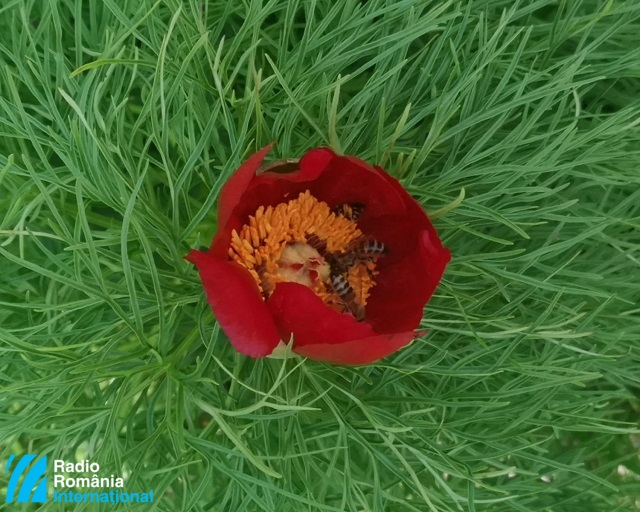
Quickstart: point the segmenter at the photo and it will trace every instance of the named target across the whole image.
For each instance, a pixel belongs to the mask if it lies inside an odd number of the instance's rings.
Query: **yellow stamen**
[[[375,270],[375,263],[370,261],[365,262],[358,262],[348,270],[347,276],[347,280],[354,290],[357,302],[362,305],[366,305],[368,299],[370,295],[370,290],[375,284],[371,276],[378,274]]]
[[[312,196],[307,189],[295,199],[265,208],[261,205],[239,232],[233,229],[229,251],[230,258],[247,269],[254,278],[265,298],[271,294],[278,282],[296,282],[309,287],[329,306],[341,312],[345,310],[343,302],[332,288],[329,263],[324,257],[334,258],[349,251],[354,242],[362,238],[362,233],[350,217],[351,207],[344,205],[340,214],[333,213],[328,205]],[[366,305],[371,289],[375,284],[372,278],[375,273],[375,261],[356,261],[346,271],[346,277],[355,294],[357,302],[362,306]],[[315,242],[320,241],[321,247],[307,244],[312,234]]]

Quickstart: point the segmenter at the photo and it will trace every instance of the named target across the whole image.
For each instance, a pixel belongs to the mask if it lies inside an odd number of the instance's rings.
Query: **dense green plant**
[[[128,473],[127,490],[155,489],[156,503],[122,510],[205,511],[634,511],[640,491],[637,430],[640,363],[640,4],[633,0],[463,0],[223,1],[5,0],[0,13],[0,466],[11,453],[44,453],[56,458],[97,460],[107,472]],[[194,268],[182,259],[191,246],[208,245],[215,228],[215,200],[223,182],[249,153],[276,139],[275,156],[293,157],[322,144],[385,166],[429,211],[454,258],[424,320],[428,334],[381,363],[359,368],[333,367],[297,358],[254,360],[236,355],[210,313]],[[0,510],[35,510],[37,506],[11,504]],[[73,510],[113,510],[87,503]],[[38,510],[69,510],[49,502]],[[0,472],[0,495],[7,477]]]

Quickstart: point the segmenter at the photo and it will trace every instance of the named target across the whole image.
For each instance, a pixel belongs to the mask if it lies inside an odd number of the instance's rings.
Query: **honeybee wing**
[[[355,263],[356,259],[354,252],[346,252],[344,253],[334,253],[326,255],[326,259],[329,264],[333,274],[339,274],[347,272],[350,267]]]

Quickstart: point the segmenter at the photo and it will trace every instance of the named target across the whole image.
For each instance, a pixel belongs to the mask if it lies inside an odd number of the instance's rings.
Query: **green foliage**
[[[129,473],[127,491],[154,489],[159,499],[151,506],[121,510],[204,511],[608,511],[637,509],[640,492],[638,426],[640,366],[640,4],[634,0],[504,0],[308,0],[180,1],[5,0],[0,11],[0,466],[11,453],[46,453],[52,458],[90,458],[108,473]],[[378,364],[357,368],[331,367],[305,359],[255,360],[236,355],[210,314],[195,269],[182,259],[191,246],[208,245],[215,228],[214,204],[223,182],[249,153],[276,139],[274,157],[293,157],[322,144],[386,166],[430,212],[454,259],[424,317],[429,334]],[[113,510],[85,503],[73,510]],[[11,505],[6,510],[35,510],[34,506]],[[38,510],[68,510],[49,503]]]

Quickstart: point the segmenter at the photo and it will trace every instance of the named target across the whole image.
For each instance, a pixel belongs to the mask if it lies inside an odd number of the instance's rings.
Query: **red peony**
[[[186,258],[197,266],[209,302],[222,328],[238,352],[254,357],[268,356],[283,341],[293,340],[293,351],[305,357],[341,364],[366,364],[387,356],[412,341],[423,315],[423,308],[433,294],[450,259],[450,252],[443,247],[434,228],[422,208],[399,183],[382,169],[350,156],[340,156],[326,148],[312,149],[298,161],[278,161],[266,166],[261,164],[272,146],[268,146],[251,156],[228,180],[221,191],[218,208],[218,230],[208,251],[192,250]]]

